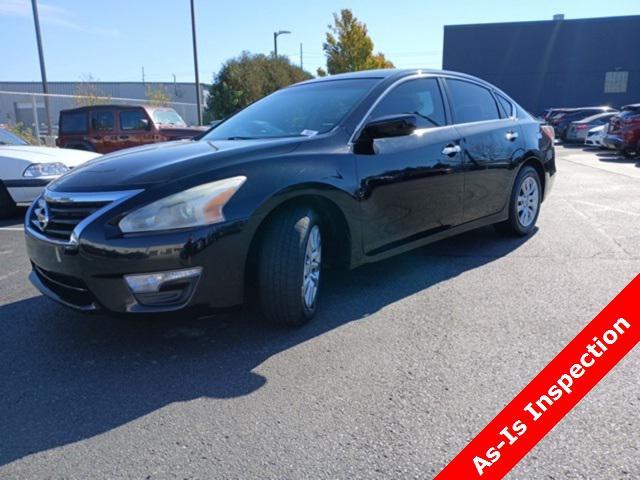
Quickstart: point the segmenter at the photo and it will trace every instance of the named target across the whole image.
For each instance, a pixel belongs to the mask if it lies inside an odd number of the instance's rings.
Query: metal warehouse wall
[[[468,73],[484,79],[498,86],[531,112],[538,113],[549,107],[565,107],[599,105],[619,106],[640,101],[640,16],[587,19],[445,26],[444,35],[443,69]],[[628,71],[628,81],[625,93],[605,93],[605,74],[614,71]]]
[[[169,95],[172,102],[190,103],[195,104],[196,99],[194,83],[118,82],[92,82],[102,96],[147,100],[147,88],[159,89],[163,87]],[[19,109],[26,111],[31,119],[30,105],[31,99],[26,96],[0,94],[0,124],[5,122],[14,123],[18,118]],[[32,93],[42,93],[42,87],[41,82],[22,82],[0,81],[0,91],[6,91]],[[49,94],[75,95],[77,88],[82,82],[48,82]],[[52,98],[50,103],[52,120],[56,124],[60,110],[76,106],[71,99]],[[174,107],[183,117],[188,124],[197,124],[196,109],[188,106],[176,105]],[[37,103],[40,118],[43,122],[45,117],[42,97],[38,98]],[[204,104],[208,95],[209,84],[201,84],[202,99]]]

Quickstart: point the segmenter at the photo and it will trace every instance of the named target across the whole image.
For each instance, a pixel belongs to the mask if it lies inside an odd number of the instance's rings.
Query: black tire
[[[534,229],[540,210],[540,206],[542,199],[542,191],[540,179],[538,173],[535,168],[528,165],[521,169],[514,183],[513,189],[511,193],[509,205],[509,217],[506,221],[493,225],[498,232],[508,235],[515,236],[525,236],[530,234]],[[537,202],[535,202],[535,212],[530,211],[528,221],[521,220],[518,209],[518,198],[525,182],[531,182],[527,179],[534,179],[537,190]]]
[[[18,210],[16,204],[3,183],[0,181],[0,218],[6,218],[11,217],[16,215]]]
[[[320,217],[311,208],[300,206],[285,210],[269,220],[264,233],[259,253],[257,281],[259,300],[262,313],[270,323],[279,325],[296,326],[304,324],[312,318],[317,309],[321,259],[318,263],[315,299],[310,306],[306,304],[304,297],[305,264],[307,247],[312,231],[321,237]]]

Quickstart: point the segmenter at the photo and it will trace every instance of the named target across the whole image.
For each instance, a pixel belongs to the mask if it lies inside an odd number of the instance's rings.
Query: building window
[[[610,71],[605,73],[604,93],[626,93],[627,91],[628,78],[629,72],[627,71]]]

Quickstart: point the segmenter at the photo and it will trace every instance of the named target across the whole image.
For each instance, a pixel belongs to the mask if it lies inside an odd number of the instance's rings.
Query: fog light
[[[198,278],[202,272],[202,267],[196,267],[187,269],[144,274],[126,275],[125,280],[134,294],[143,293],[154,293],[159,291],[164,284],[181,280],[186,280]]]

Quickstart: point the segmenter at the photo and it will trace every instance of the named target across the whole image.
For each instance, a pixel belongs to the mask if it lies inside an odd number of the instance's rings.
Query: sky
[[[350,7],[358,19],[366,23],[376,51],[382,52],[399,68],[419,67],[442,68],[443,25],[540,20],[550,20],[555,13],[564,13],[566,19],[640,14],[640,0],[539,0],[535,1],[471,0],[356,0],[291,1],[287,0],[195,0],[200,82],[210,82],[223,62],[245,50],[255,53],[270,53],[273,49],[273,31],[290,30],[292,34],[279,36],[278,53],[288,55],[294,63],[300,64],[300,43],[303,44],[303,67],[314,74],[319,66],[325,66],[322,45],[333,12]],[[49,81],[80,81],[89,77],[102,81],[141,81],[143,66],[146,80],[171,83],[175,74],[177,81],[193,82],[194,76],[189,0],[38,0],[46,67]],[[0,81],[32,81],[41,79],[30,0],[0,0]]]

